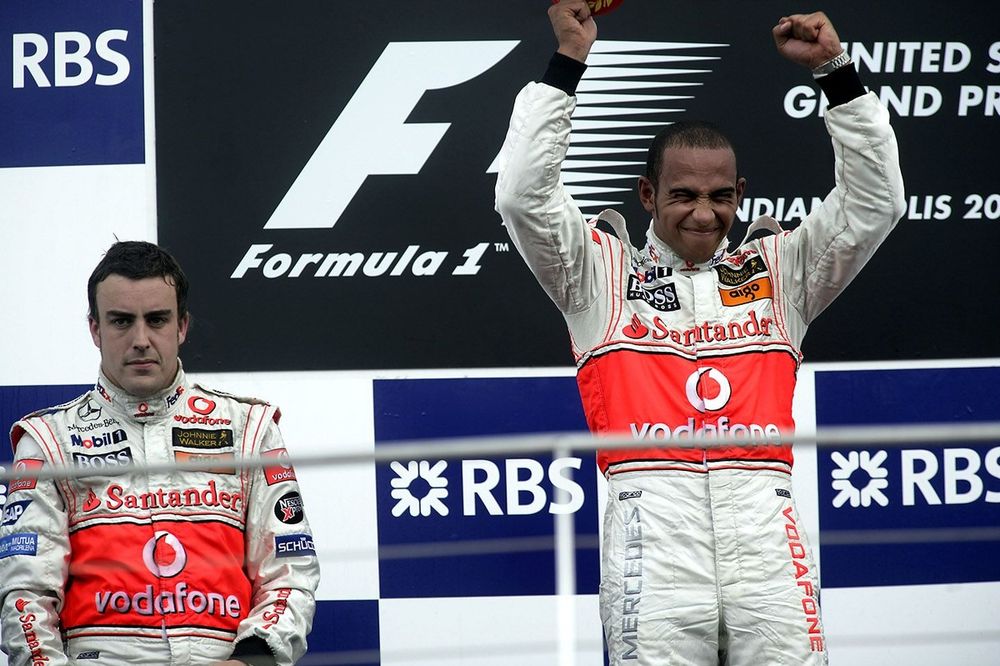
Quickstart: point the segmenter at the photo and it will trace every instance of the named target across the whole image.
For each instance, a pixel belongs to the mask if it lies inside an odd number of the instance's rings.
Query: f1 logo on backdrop
[[[459,85],[485,72],[507,55],[517,45],[517,41],[474,41],[470,42],[415,42],[389,43],[264,227],[270,229],[332,228],[369,175],[388,174],[417,174],[450,126],[446,123],[406,124],[406,120],[426,91]]]

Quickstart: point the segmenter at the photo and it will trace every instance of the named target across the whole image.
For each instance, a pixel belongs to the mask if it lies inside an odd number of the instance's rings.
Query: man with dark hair
[[[769,217],[753,223],[750,232],[769,228],[773,233],[728,251],[728,236],[745,190],[729,140],[707,124],[676,125],[655,139],[647,173],[638,179],[639,199],[652,218],[643,250],[632,247],[622,216],[607,210],[588,223],[561,183],[560,167],[568,149],[575,90],[598,31],[585,0],[560,0],[548,10],[559,47],[540,83],[529,83],[518,95],[500,161],[496,205],[516,246],[569,325],[582,401],[590,429],[596,433],[627,433],[643,441],[636,450],[599,450],[598,463],[609,482],[602,548],[601,613],[611,664],[823,664],[828,660],[818,607],[818,578],[792,496],[792,399],[806,327],[854,278],[903,214],[904,199],[895,138],[885,109],[874,94],[866,92],[830,21],[822,12],[782,17],[771,32],[780,54],[810,69],[831,104],[824,118],[834,146],[836,187],[796,230],[784,233]],[[700,447],[691,440],[728,433],[756,443]],[[600,230],[597,220],[608,222],[616,233]]]
[[[172,255],[150,242],[115,243],[92,273],[88,286],[90,332],[102,358],[96,387],[73,401],[26,416],[12,427],[16,469],[26,473],[11,483],[0,529],[0,616],[4,649],[13,665],[85,663],[120,664],[292,664],[304,654],[314,611],[319,568],[294,471],[282,461],[287,455],[278,429],[279,409],[257,399],[236,397],[189,383],[177,355],[189,329],[186,277]],[[123,468],[132,464],[160,464],[200,462],[207,471],[140,471]],[[69,479],[45,480],[30,472],[70,466],[81,472]],[[234,462],[259,457],[272,462],[241,470]]]

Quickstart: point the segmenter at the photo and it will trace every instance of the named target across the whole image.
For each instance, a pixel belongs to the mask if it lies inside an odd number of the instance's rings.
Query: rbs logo
[[[121,44],[128,40],[128,30],[110,29],[100,33],[94,40],[85,33],[73,31],[55,32],[51,37],[35,33],[18,33],[13,35],[13,88],[17,89],[32,86],[40,88],[81,86],[93,80],[97,86],[116,86],[127,80],[131,70],[130,62],[121,49]]]
[[[507,459],[502,467],[489,460],[461,460],[461,487],[460,492],[463,516],[474,516],[482,511],[494,516],[511,515],[533,515],[547,510],[550,514],[569,514],[577,512],[584,505],[584,491],[572,477],[572,469],[580,470],[581,462],[580,458],[561,458],[551,462],[546,470],[542,463],[532,459]],[[391,512],[396,517],[408,512],[411,516],[449,515],[450,511],[447,501],[449,497],[448,479],[443,475],[449,463],[439,460],[433,467],[426,461],[411,461],[406,465],[393,461],[390,466],[397,476],[392,481],[391,497],[397,501]],[[550,499],[543,485],[545,478],[556,492],[554,498]],[[497,495],[504,500],[505,509],[497,499]],[[420,486],[429,487],[424,493],[419,490]]]

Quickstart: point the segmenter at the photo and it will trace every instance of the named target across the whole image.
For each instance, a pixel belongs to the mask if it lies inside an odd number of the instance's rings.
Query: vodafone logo
[[[687,398],[692,406],[700,412],[716,411],[725,407],[729,400],[732,392],[730,383],[724,374],[716,368],[706,367],[700,368],[689,376],[685,386]]]
[[[206,398],[198,396],[192,396],[188,401],[188,407],[196,413],[204,416],[212,413],[216,406],[215,402]]]
[[[171,533],[164,531],[157,531],[153,537],[147,541],[143,549],[143,561],[148,570],[159,578],[171,578],[176,576],[186,567],[187,557],[186,551],[177,537]]]

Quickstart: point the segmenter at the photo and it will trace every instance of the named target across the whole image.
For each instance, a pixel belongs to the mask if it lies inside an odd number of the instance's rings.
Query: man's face
[[[113,273],[96,286],[95,297],[99,321],[89,319],[90,329],[95,345],[100,349],[102,371],[112,383],[135,397],[148,397],[167,387],[172,381],[178,369],[178,349],[185,339],[189,321],[187,315],[182,319],[178,317],[175,287],[160,276],[133,280]]]
[[[732,227],[745,187],[745,179],[737,177],[735,156],[731,149],[714,149],[683,147],[671,147],[663,151],[659,180],[655,188],[649,179],[640,176],[639,193],[643,206],[653,216],[655,234],[684,260],[699,263],[709,260]]]

